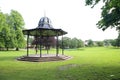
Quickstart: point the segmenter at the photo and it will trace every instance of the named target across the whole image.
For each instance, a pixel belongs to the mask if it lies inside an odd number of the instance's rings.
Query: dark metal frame
[[[56,56],[60,55],[59,54],[59,42],[58,44],[59,40],[58,42],[59,36],[62,36],[62,55],[64,55],[63,42],[63,35],[67,34],[67,32],[66,32],[61,29],[52,29],[40,28],[36,28],[34,29],[23,30],[23,34],[26,35],[27,35],[27,56],[29,56],[29,45],[28,47],[29,43],[28,45],[29,40],[29,36],[41,37],[40,38],[40,45],[39,43],[40,47],[40,57],[42,57],[42,51],[41,38],[43,37],[47,37],[56,36],[56,40],[57,38],[56,43]],[[37,42],[36,44],[36,55],[37,53]],[[47,30],[47,34],[46,32]]]

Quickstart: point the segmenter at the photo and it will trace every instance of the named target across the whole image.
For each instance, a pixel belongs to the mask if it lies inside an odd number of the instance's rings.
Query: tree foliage
[[[120,1],[118,0],[86,0],[86,5],[91,5],[93,7],[98,3],[101,1],[103,1],[104,4],[101,9],[102,9],[101,18],[100,22],[99,20],[97,24],[99,29],[100,28],[102,28],[100,29],[105,30],[109,27],[114,28],[112,27],[116,27],[117,30],[120,30]]]
[[[44,48],[45,46],[46,51],[48,49],[50,49],[50,47],[55,47],[56,45],[56,41],[55,37],[33,37],[35,38],[30,38],[29,43],[33,44],[31,45],[37,45],[35,44],[40,45],[41,44]]]
[[[96,41],[96,46],[97,46],[101,47],[104,46],[104,42],[102,41]]]
[[[3,31],[2,31],[5,24],[6,18],[5,20],[5,16],[0,10],[0,48],[3,47],[5,47],[4,38],[3,32],[4,33]]]
[[[17,49],[25,46],[25,42],[24,37],[22,31],[24,25],[24,21],[20,13],[14,10],[13,11],[12,9],[10,14],[5,14],[1,12],[0,13],[0,18],[1,16],[0,21],[0,48],[6,48],[8,50],[10,48],[15,48],[16,46]]]
[[[98,28],[103,30],[103,31],[110,27],[113,28],[113,27],[117,29],[115,30],[119,30],[117,31],[120,32],[120,0],[85,0],[86,4],[87,5],[91,5],[93,7],[98,3],[101,1],[103,1],[104,4],[101,9],[102,9],[101,17],[101,21],[100,19],[97,24]],[[119,38],[120,34],[117,35],[119,35],[117,41],[118,42],[120,42],[119,40],[120,40]]]
[[[104,42],[104,46],[117,46],[116,39],[106,39],[102,42]]]
[[[88,45],[89,47],[93,47],[94,45],[94,41],[90,39],[88,40],[86,41],[88,41]]]
[[[72,48],[77,48],[84,47],[84,43],[81,39],[73,38],[72,39],[68,37],[64,37],[60,40],[59,41],[59,45],[60,47],[65,49]],[[62,45],[62,43],[63,44],[63,48]],[[63,39],[63,43],[62,42]]]
[[[13,41],[17,44],[15,44],[16,48],[16,50],[20,50],[17,48],[20,48],[24,46],[25,44],[24,37],[22,31],[24,24],[25,24],[23,19],[20,13],[14,10],[11,10],[10,17],[10,21],[12,24],[11,25],[13,30],[16,35],[14,37],[15,41]]]
[[[70,48],[77,48],[78,46],[78,39],[77,38],[73,38],[72,40],[71,38],[70,44]]]
[[[63,37],[63,47],[66,48],[70,48],[71,42],[70,43],[71,39],[72,38],[67,37]],[[62,41],[58,42],[61,43],[61,47],[62,45]]]

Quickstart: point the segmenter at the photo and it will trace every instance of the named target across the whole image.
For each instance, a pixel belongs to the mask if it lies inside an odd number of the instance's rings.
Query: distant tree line
[[[108,47],[109,46],[120,47],[120,42],[119,38],[115,39],[106,39],[102,41],[94,41],[90,39],[88,40],[83,41],[80,39],[75,38],[63,37],[63,38],[59,40],[59,44],[60,48],[68,49],[69,48],[75,48],[88,47],[103,47],[104,46]],[[63,39],[63,43],[62,41]],[[63,48],[62,46],[63,44]]]
[[[85,46],[83,41],[80,39],[74,38],[64,37],[61,39],[59,39],[59,44],[60,48],[68,49],[69,48],[77,48],[84,47]],[[63,39],[63,43],[62,41]]]
[[[107,47],[111,46],[116,47],[120,47],[120,45],[118,44],[120,44],[118,39],[106,39],[102,41],[94,41],[91,39],[83,41],[81,39],[75,38],[64,37],[60,39],[59,38],[58,44],[59,42],[59,48],[68,49],[80,48],[85,47],[103,47],[103,46]],[[56,40],[53,36],[53,38],[44,38],[42,42],[42,45],[46,50],[48,46],[50,50],[50,47],[53,47],[53,49],[56,45]],[[32,45],[36,45],[34,43],[36,42],[33,42],[37,40],[32,37],[31,39],[30,37],[29,43]],[[38,44],[39,47],[39,42],[37,42]],[[37,41],[39,41],[38,39]],[[47,42],[48,41],[50,42]]]
[[[107,46],[105,47],[111,46],[116,47],[120,47],[120,42],[119,44],[120,39],[119,41],[118,38],[116,39],[106,39],[102,41],[94,41],[90,39],[85,41],[85,46],[90,47],[98,47]]]
[[[16,48],[16,50],[20,50],[18,49],[21,48],[25,46],[25,41],[22,31],[24,24],[25,24],[23,19],[21,15],[18,11],[12,10],[11,10],[10,14],[6,13],[6,14],[1,11],[0,12],[0,50],[9,50],[9,48]]]

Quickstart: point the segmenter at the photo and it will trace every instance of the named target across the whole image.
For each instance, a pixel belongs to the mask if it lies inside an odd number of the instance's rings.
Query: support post
[[[58,37],[58,32],[57,34],[56,38],[57,36],[56,47],[56,56],[58,56],[59,52],[59,48]]]
[[[35,39],[36,48],[35,46],[36,51],[36,55],[38,51],[38,44],[37,46],[39,39],[37,42],[37,37],[38,39],[37,34],[37,30],[36,32],[36,36],[34,37]]]
[[[42,57],[42,52],[41,41],[41,35],[40,37],[40,57]]]
[[[40,39],[39,37],[40,45],[40,57],[42,57],[42,51],[41,40],[42,36],[41,35],[41,29],[40,32]]]
[[[49,41],[49,37],[47,35],[47,54],[49,54],[49,46],[48,48]]]
[[[36,45],[36,49],[35,47],[36,51],[36,55],[38,51],[37,50],[37,43]]]
[[[27,38],[27,56],[29,56],[29,33],[28,31]]]
[[[39,48],[37,47],[37,40],[36,40],[36,46],[35,49],[36,49],[36,55],[38,51],[37,48]],[[37,38],[36,38],[37,39]]]
[[[62,36],[62,55],[64,55],[64,50],[63,39],[63,34]]]

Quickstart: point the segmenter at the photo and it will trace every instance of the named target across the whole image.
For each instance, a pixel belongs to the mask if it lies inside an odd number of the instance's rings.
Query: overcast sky
[[[76,37],[79,39],[86,40],[90,39],[95,40],[113,39],[117,38],[118,34],[116,30],[115,32],[115,29],[107,29],[107,30],[103,32],[102,30],[97,28],[96,25],[97,21],[100,20],[100,16],[101,12],[100,7],[101,9],[101,4],[100,4],[94,7],[96,8],[91,9],[90,6],[85,6],[85,0],[0,0],[0,8],[2,12],[6,13],[10,13],[10,11],[11,9],[16,10],[21,14],[24,19],[25,23],[25,28],[29,29],[34,28],[38,26],[38,23],[41,17],[44,17],[44,12],[46,13],[46,17],[50,18],[52,22],[53,27],[56,28],[60,28],[68,32],[67,36],[66,34],[65,36],[73,38]]]

